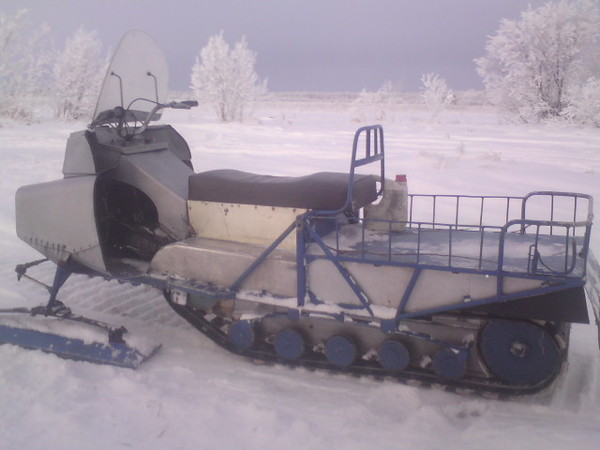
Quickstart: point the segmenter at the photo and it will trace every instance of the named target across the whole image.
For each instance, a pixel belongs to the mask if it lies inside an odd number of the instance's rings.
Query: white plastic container
[[[395,180],[387,179],[384,180],[384,193],[380,202],[376,204],[368,205],[364,208],[364,212],[367,228],[374,231],[401,231],[405,229],[408,218],[408,194],[407,179],[406,175],[396,175]],[[389,221],[393,221],[390,228]]]

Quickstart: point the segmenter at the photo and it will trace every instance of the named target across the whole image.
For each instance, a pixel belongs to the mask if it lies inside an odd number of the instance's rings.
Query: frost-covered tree
[[[232,47],[226,42],[222,33],[211,36],[206,46],[202,48],[192,69],[191,82],[191,87],[196,97],[200,102],[209,104],[213,106],[220,120],[224,121],[243,120],[245,109],[266,92],[266,80],[260,82],[254,68],[256,60],[256,53],[251,51],[248,47],[244,37]]]
[[[423,90],[422,94],[424,101],[431,113],[431,120],[435,120],[444,109],[454,101],[455,96],[453,91],[448,87],[445,79],[434,73],[428,73],[423,75],[421,79],[423,86]]]
[[[600,68],[590,66],[597,58],[600,34],[600,15],[596,2],[585,0],[570,1],[562,0],[547,3],[536,9],[529,9],[523,12],[518,20],[502,20],[498,32],[488,40],[485,56],[476,59],[477,69],[484,82],[492,100],[503,110],[522,121],[529,122],[562,115],[569,104],[569,93],[583,80]]]
[[[591,77],[581,86],[573,90],[570,97],[570,103],[565,112],[565,117],[576,123],[598,127],[600,128],[600,78],[595,77]]]
[[[55,59],[53,70],[55,83],[54,88],[57,106],[56,115],[62,119],[79,119],[89,117],[95,105],[107,64],[107,57],[102,55],[102,44],[95,31],[87,31],[80,27],[66,42],[64,49]]]
[[[47,77],[50,54],[43,39],[48,30],[47,26],[38,26],[34,31],[27,20],[28,10],[21,10],[10,16],[0,12],[0,116],[8,117],[18,120],[28,120],[32,118],[35,105],[35,97],[41,94],[45,89],[44,81]]]
[[[352,103],[350,109],[353,120],[361,122],[384,121],[388,116],[393,104],[400,95],[400,85],[386,80],[376,92],[371,92],[363,89],[356,99]]]

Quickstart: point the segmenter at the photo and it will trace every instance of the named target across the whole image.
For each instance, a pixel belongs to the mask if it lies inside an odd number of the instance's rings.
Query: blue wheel
[[[286,328],[277,333],[274,340],[274,347],[277,355],[282,358],[291,361],[297,360],[303,355],[305,348],[304,340],[301,333],[291,328]]]
[[[465,351],[457,351],[447,348],[443,348],[436,353],[433,358],[433,371],[439,376],[446,379],[455,380],[461,379],[466,374],[467,368],[467,361],[468,353]]]
[[[550,377],[557,372],[561,364],[560,353],[554,339],[544,330],[538,326],[531,323],[521,322],[515,322],[507,320],[496,320],[488,323],[482,331],[480,341],[480,348],[484,361],[494,374],[500,378],[511,383],[526,385],[537,385]]]
[[[231,342],[237,349],[242,351],[247,350],[252,347],[255,339],[255,335],[252,322],[243,320],[235,322],[229,327],[228,336]]]
[[[355,343],[350,338],[337,335],[327,339],[325,346],[325,354],[328,361],[335,366],[342,368],[350,366],[355,361],[357,354],[357,349]]]
[[[379,361],[382,367],[389,370],[400,371],[405,370],[410,361],[410,356],[408,351],[404,344],[396,340],[388,339],[381,344],[378,350],[378,355]]]

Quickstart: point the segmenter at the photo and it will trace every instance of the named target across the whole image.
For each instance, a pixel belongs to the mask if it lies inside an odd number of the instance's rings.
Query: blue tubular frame
[[[382,195],[384,191],[385,166],[384,138],[382,125],[373,125],[359,128],[355,133],[353,141],[351,162],[349,170],[349,176],[346,203],[340,209],[328,211],[324,210],[320,211],[313,211],[308,214],[315,216],[323,216],[335,215],[349,211],[355,211],[353,203],[354,180],[356,168],[370,164],[379,162],[379,174],[381,182],[381,186],[377,192],[378,197]],[[360,142],[360,138],[364,135],[365,139],[365,156],[357,159],[358,149]]]
[[[356,168],[373,163],[379,162],[379,174],[381,182],[381,186],[377,193],[378,197],[383,194],[384,189],[385,169],[385,162],[384,139],[383,129],[381,125],[360,127],[355,133],[353,141],[352,154],[349,175],[349,179],[348,192],[346,204],[342,210],[352,207],[353,189],[353,184]],[[365,157],[357,159],[357,156],[360,139],[363,134],[365,135]]]
[[[237,291],[241,286],[246,279],[253,273],[255,269],[263,263],[267,258],[279,245],[297,226],[296,222],[292,222],[280,235],[275,241],[268,246],[265,250],[236,280],[229,288],[232,291]]]
[[[308,292],[307,265],[314,258],[307,254],[308,242],[315,242],[325,254],[325,259],[333,263],[340,274],[352,290],[362,305],[373,318],[374,314],[370,306],[371,302],[367,295],[341,263],[342,259],[333,254],[315,230],[311,223],[322,219],[335,220],[336,216],[345,213],[356,213],[353,203],[353,193],[355,172],[357,168],[374,163],[379,163],[380,188],[377,192],[377,197],[383,196],[385,175],[385,156],[383,126],[379,125],[360,127],[355,133],[353,141],[346,202],[340,209],[329,211],[312,211],[300,216],[297,231],[297,290],[298,306],[304,306]],[[362,136],[364,136],[364,156],[358,158],[359,146]]]
[[[312,241],[317,243],[324,252],[326,256],[325,258],[334,264],[336,268],[350,287],[360,302],[373,318],[374,314],[370,306],[370,300],[348,271],[341,263],[339,258],[337,258],[318,235],[312,227],[307,227],[308,234]],[[304,259],[307,263],[315,259],[305,254]]]
[[[354,136],[346,202],[341,209],[328,211],[310,211],[298,217],[296,223],[291,225],[236,282],[232,288],[238,288],[243,281],[295,227],[297,243],[297,306],[302,307],[309,301],[318,303],[319,299],[310,291],[307,269],[310,263],[319,259],[331,262],[359,301],[359,306],[374,318],[371,300],[345,266],[345,262],[415,268],[393,319],[381,320],[381,328],[388,332],[394,331],[403,319],[442,313],[488,304],[563,290],[585,285],[585,262],[588,252],[593,214],[592,197],[580,194],[539,191],[531,193],[524,197],[431,195],[410,195],[409,218],[405,224],[408,230],[416,231],[417,236],[415,262],[394,260],[392,256],[392,237],[398,233],[392,231],[392,221],[388,229],[388,255],[384,257],[372,257],[365,252],[365,222],[356,213],[353,203],[353,184],[356,168],[378,162],[381,184],[377,195],[383,194],[385,174],[385,160],[382,127],[377,125],[358,129]],[[494,276],[497,280],[496,296],[475,300],[469,299],[463,303],[406,312],[406,307],[424,269]],[[562,229],[565,236],[565,263],[563,272],[535,267],[539,253],[537,249],[542,228],[550,229],[552,235],[558,229]],[[506,267],[505,250],[507,236],[514,227],[519,227],[518,234],[534,235],[527,271],[515,271]],[[453,249],[460,246],[452,240],[458,231],[473,231],[479,234],[479,259],[474,268],[457,265]],[[421,253],[425,241],[423,235],[426,231],[442,229],[448,232],[448,256],[445,264],[428,262]],[[355,222],[362,224],[362,249],[350,254],[339,251],[339,225]],[[506,276],[545,281],[545,286],[511,294],[503,293],[503,283]],[[532,220],[527,217],[528,202],[535,197],[549,197],[551,203],[549,220]],[[573,202],[573,221],[555,221],[555,197],[571,198]],[[486,236],[494,235],[499,240],[496,266],[484,265],[484,244]],[[417,221],[415,216],[416,202],[423,199],[431,199],[430,221]],[[462,211],[469,202],[477,204],[479,208],[478,218],[475,223],[466,225],[461,220]],[[449,222],[440,222],[438,216],[442,215],[438,209],[443,202],[449,202],[455,206]],[[322,226],[335,234],[336,248],[328,246],[318,229]],[[587,216],[582,220],[578,220],[578,211],[583,200],[588,202]],[[489,224],[489,215],[498,212],[499,205],[502,218],[495,224]],[[570,242],[575,245],[575,237],[583,241],[579,254],[569,248]],[[583,258],[583,270],[574,274],[578,257]],[[364,133],[364,156],[359,156],[359,144]],[[309,245],[315,245],[322,253],[308,253]],[[340,304],[344,309],[350,306]]]
[[[356,168],[379,161],[380,164],[379,173],[381,184],[380,188],[377,194],[378,196],[382,195],[384,190],[385,168],[385,163],[384,140],[383,129],[381,125],[374,125],[360,128],[356,131],[353,142],[352,156],[350,168],[350,176],[347,201],[345,207],[350,207],[352,202],[353,186],[353,181]],[[365,156],[357,160],[357,155],[360,137],[364,132],[365,136]]]
[[[328,247],[324,240],[314,231],[303,234],[298,250],[298,265],[303,274],[302,280],[306,284],[305,265],[317,259],[324,259],[333,262],[346,280],[344,262],[350,262],[384,266],[413,267],[414,271],[401,298],[394,319],[382,319],[379,324],[384,332],[394,332],[402,319],[427,316],[526,297],[560,291],[585,285],[586,263],[588,255],[593,214],[592,198],[581,193],[545,192],[532,192],[524,197],[441,196],[411,195],[410,216],[406,223],[407,230],[416,234],[416,252],[410,261],[392,258],[392,238],[403,233],[391,232],[392,226],[388,227],[388,254],[372,256],[365,251],[365,224],[363,219],[356,218],[356,222],[362,222],[362,237],[355,250],[348,252],[340,251],[338,231],[336,226],[335,246]],[[464,302],[407,312],[406,308],[422,273],[425,269],[431,270],[494,276],[497,281],[496,294],[490,297],[475,300],[468,298]],[[537,264],[539,257],[538,245],[542,236],[549,236],[541,230],[551,230],[551,235],[564,236],[564,269],[554,270]],[[515,227],[517,235],[529,235],[532,239],[527,269],[516,270],[507,265],[505,252],[508,236]],[[465,267],[453,261],[454,248],[459,246],[453,239],[453,235],[460,231],[469,231],[479,234],[479,260],[475,259],[473,267]],[[425,242],[424,233],[433,230],[447,230],[448,236],[446,262],[428,262],[421,254]],[[534,197],[546,197],[550,199],[549,220],[534,220],[527,217],[527,202]],[[541,280],[543,286],[509,294],[503,292],[503,281],[507,277]],[[459,220],[460,213],[459,209],[465,198],[480,204],[478,224],[473,225],[462,225]],[[506,211],[501,211],[505,220],[503,225],[488,225],[483,209],[491,200],[505,205]],[[432,198],[431,222],[416,222],[413,209],[416,198]],[[573,207],[573,221],[559,221],[555,219],[555,200],[559,197],[571,199]],[[497,261],[484,267],[483,248],[486,236],[493,236],[497,243]],[[456,206],[450,223],[437,222],[437,207],[440,197]],[[311,222],[335,219],[322,212],[313,212],[303,217],[303,227],[310,230]],[[368,298],[356,283],[348,283],[365,308],[369,303]],[[309,242],[315,244],[325,254],[306,254]],[[587,201],[587,215],[578,219],[578,211],[583,200]],[[306,292],[299,283],[299,295]],[[517,208],[519,200],[522,204]]]

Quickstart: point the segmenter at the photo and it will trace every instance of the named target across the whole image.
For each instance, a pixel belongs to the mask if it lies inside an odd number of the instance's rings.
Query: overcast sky
[[[539,7],[545,0],[0,0],[0,11],[11,14],[18,9],[30,9],[30,21],[36,24],[47,23],[51,29],[51,38],[59,49],[80,25],[89,30],[96,30],[105,47],[114,49],[124,33],[131,29],[141,29],[152,35],[163,50],[170,65],[171,89],[187,89],[190,83],[191,68],[197,55],[210,36],[223,30],[225,38],[231,45],[245,35],[250,49],[257,53],[256,71],[261,79],[268,78],[268,89],[274,91],[345,91],[376,90],[387,80],[400,83],[404,90],[418,90],[423,73],[436,72],[446,79],[451,88],[458,90],[483,88],[472,59],[483,55],[487,38],[495,33],[502,18],[516,19],[527,6]]]

